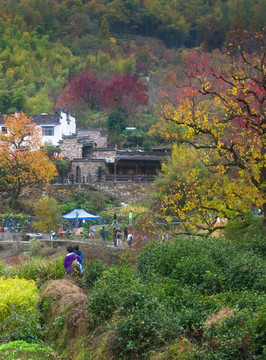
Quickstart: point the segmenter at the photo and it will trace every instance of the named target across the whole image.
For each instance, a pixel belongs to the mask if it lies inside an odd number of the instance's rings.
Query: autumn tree
[[[60,207],[55,199],[48,196],[44,196],[35,204],[34,211],[35,214],[38,219],[38,221],[34,222],[33,225],[34,227],[43,232],[51,231],[51,230],[55,229],[59,226],[61,217],[61,211]]]
[[[266,85],[265,61],[266,57],[264,34],[255,34],[253,38],[252,54],[247,52],[247,47],[250,42],[250,34],[244,32],[241,37],[235,36],[234,43],[230,43],[228,53],[219,55],[220,63],[212,62],[210,57],[205,54],[201,57],[196,53],[190,61],[187,73],[188,81],[174,113],[165,111],[164,116],[182,130],[178,134],[178,142],[185,143],[190,148],[194,148],[200,160],[210,175],[200,179],[201,169],[194,177],[188,176],[185,182],[188,187],[186,191],[186,200],[184,204],[179,201],[180,193],[174,189],[170,197],[164,201],[164,209],[171,209],[173,213],[190,222],[199,227],[206,225],[210,230],[213,225],[212,219],[219,217],[231,218],[243,215],[246,211],[263,206],[265,211],[265,107]],[[189,185],[193,182],[193,188]]]
[[[46,155],[41,149],[41,134],[35,123],[23,113],[8,116],[4,114],[5,126],[7,132],[0,132],[0,166],[1,182],[2,188],[10,194],[13,204],[16,204],[19,195],[20,195],[23,188],[31,185],[44,186],[48,185],[51,179],[57,174],[55,166],[51,163]]]
[[[68,106],[76,108],[85,106],[89,108],[93,108],[99,100],[101,89],[101,83],[97,76],[89,69],[86,70],[73,77],[72,78],[67,86],[63,92],[58,99],[58,106],[64,106],[68,103]]]
[[[101,98],[101,102],[107,111],[118,110],[123,113],[126,117],[130,114],[137,113],[141,106],[145,105],[148,99],[147,94],[147,87],[139,80],[137,75],[135,73],[133,76],[128,73],[124,74],[117,74],[113,76],[108,80],[104,83]]]

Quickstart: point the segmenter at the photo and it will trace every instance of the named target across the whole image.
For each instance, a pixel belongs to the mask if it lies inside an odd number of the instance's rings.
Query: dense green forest
[[[199,47],[207,52],[222,47],[230,29],[239,28],[259,30],[265,25],[266,0],[193,0],[189,1],[179,0],[100,0],[37,0],[0,0],[0,45],[1,49],[0,60],[0,113],[10,113],[20,109],[29,114],[54,112],[56,107],[67,105],[77,115],[79,123],[90,125],[93,121],[114,110],[120,110],[128,123],[140,113],[144,114],[139,121],[145,132],[152,122],[151,116],[157,103],[159,90],[165,86],[165,75],[180,62],[180,57],[185,48]],[[119,74],[129,74],[136,77],[131,80],[131,88],[126,90],[131,95],[124,102],[133,99],[132,107],[115,106],[108,95],[114,86],[119,84],[114,82]],[[84,91],[82,94],[72,94],[77,82]],[[138,98],[134,94],[141,88],[142,97]],[[128,79],[120,75],[120,81],[128,83]],[[101,88],[101,98],[97,97]],[[68,101],[72,97],[73,103]]]

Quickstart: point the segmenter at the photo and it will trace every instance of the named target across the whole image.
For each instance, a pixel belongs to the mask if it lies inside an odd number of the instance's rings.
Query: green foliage
[[[155,243],[148,245],[145,251],[141,253],[138,259],[138,269],[143,276],[148,276],[149,272],[154,272],[161,276],[168,277],[176,280],[183,286],[187,285],[196,286],[202,291],[206,291],[210,293],[216,293],[230,289],[235,290],[246,288],[261,290],[263,286],[264,268],[264,264],[263,259],[253,254],[242,249],[237,245],[217,239],[213,240],[188,238],[184,241],[181,237],[174,242],[160,243]]]
[[[180,330],[178,322],[173,313],[168,309],[156,298],[152,296],[145,296],[145,293],[139,293],[137,290],[129,295],[129,300],[124,303],[122,308],[117,311],[114,317],[115,329],[115,333],[120,350],[124,358],[130,359],[143,358],[143,354],[149,349],[155,346],[162,345],[168,340],[177,335]]]
[[[249,250],[259,255],[264,256],[266,248],[265,237],[265,231],[263,225],[263,216],[255,216],[250,213],[246,213],[242,220],[234,221],[229,221],[225,228],[225,234],[226,238],[238,244],[242,248]]]
[[[6,226],[7,218],[12,219],[12,222],[16,224],[19,224],[19,228],[18,229],[19,231],[23,229],[26,225],[26,220],[27,220],[25,215],[21,213],[17,213],[17,214],[12,212],[8,213],[7,212],[5,213],[0,215],[0,224],[2,228]]]
[[[34,209],[36,217],[37,217],[39,221],[33,222],[33,226],[43,232],[52,231],[50,230],[55,229],[59,226],[61,219],[61,215],[60,208],[56,200],[57,199],[51,198],[48,196],[44,196],[37,202]]]
[[[47,360],[47,358],[52,360],[56,360],[57,358],[56,354],[51,348],[44,345],[40,343],[29,343],[20,339],[19,341],[13,341],[6,344],[0,345],[0,357],[3,357],[8,360],[18,360],[16,359],[25,360]]]
[[[253,297],[253,306],[242,308],[236,308],[232,316],[222,319],[214,324],[205,327],[203,333],[202,348],[195,351],[193,359],[243,359],[254,358],[259,359],[263,359],[264,335],[264,330],[266,325],[265,320],[265,309],[263,304],[265,304],[265,296],[263,297],[259,296],[256,300]],[[250,298],[253,295],[258,296],[258,294],[250,294]]]
[[[107,265],[103,263],[99,260],[89,260],[91,261],[87,261],[84,265],[84,271],[86,287],[89,289],[91,289],[94,285],[97,280],[102,276],[103,272],[107,269]]]
[[[234,359],[259,358],[263,348],[263,333],[265,313],[264,304],[266,299],[263,290],[265,272],[264,259],[253,252],[252,241],[248,250],[239,243],[217,239],[178,238],[174,242],[150,243],[138,254],[137,269],[134,270],[128,266],[112,267],[105,270],[99,278],[103,265],[95,262],[91,268],[92,286],[88,305],[89,325],[92,329],[106,321],[114,328],[112,343],[124,359],[147,358],[151,350],[166,343],[171,343],[172,339],[181,336],[189,337],[194,344],[184,353],[188,359]]]
[[[42,247],[42,242],[40,240],[36,239],[32,239],[31,241],[30,239],[29,245],[30,255],[32,256],[36,256],[36,255],[38,256],[40,251]]]
[[[67,213],[71,211],[76,208],[81,208],[88,212],[96,215],[101,211],[105,210],[110,202],[102,193],[90,191],[85,192],[84,190],[84,192],[74,193],[71,199],[67,200],[61,205],[62,213]],[[58,201],[60,200],[58,197]]]
[[[117,308],[117,306],[121,306],[124,301],[133,290],[135,286],[138,286],[139,280],[135,278],[132,271],[129,267],[125,266],[120,268],[112,267],[107,271],[104,272],[102,276],[95,285],[92,290],[88,305],[89,316],[90,320],[91,326],[95,326],[101,322],[111,318],[112,314]]]
[[[40,316],[36,305],[39,297],[34,281],[30,281],[23,279],[15,279],[0,277],[0,291],[1,295],[0,300],[0,339],[16,340],[20,339],[30,341],[39,338],[41,334],[41,328],[39,320]]]
[[[63,265],[63,257],[59,257],[51,260],[37,259],[31,259],[19,262],[16,266],[3,267],[2,271],[1,271],[0,275],[3,275],[13,277],[17,277],[21,279],[35,280],[37,285],[40,286],[46,281],[54,279],[61,279],[65,274],[65,269]]]
[[[105,39],[109,40],[110,38],[109,25],[106,19],[107,18],[103,18],[102,23],[101,21],[100,33],[100,37],[103,39]]]
[[[125,129],[125,124],[126,126],[125,119],[125,118],[122,113],[118,110],[115,110],[111,112],[110,113],[108,116],[107,123],[106,125],[109,132],[113,132],[117,134],[118,134]]]
[[[59,158],[54,161],[54,163],[55,165],[59,176],[61,177],[65,177],[67,176],[69,171],[70,171],[71,165],[69,160],[67,159],[63,159]]]

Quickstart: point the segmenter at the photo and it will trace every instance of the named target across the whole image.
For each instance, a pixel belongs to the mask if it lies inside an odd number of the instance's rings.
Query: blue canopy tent
[[[82,220],[83,220],[84,223],[87,220],[101,220],[101,218],[100,216],[96,216],[92,214],[88,213],[82,209],[75,209],[69,213],[62,216],[63,219],[70,220],[75,220],[75,227],[78,228],[79,226],[79,221]]]
[[[67,214],[62,216],[63,219],[72,220],[101,220],[101,218],[100,216],[96,216],[89,213],[81,209],[74,209],[74,210]]]

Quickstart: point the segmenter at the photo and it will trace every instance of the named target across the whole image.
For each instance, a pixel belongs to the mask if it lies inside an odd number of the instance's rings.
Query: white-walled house
[[[76,133],[76,120],[74,116],[70,114],[66,111],[61,110],[61,111],[54,114],[50,114],[30,115],[29,116],[33,121],[42,131],[42,143],[44,144],[48,142],[56,146],[58,145],[63,138],[63,136],[67,136],[72,135]],[[6,131],[4,121],[4,116],[2,113],[0,116],[0,131]]]

